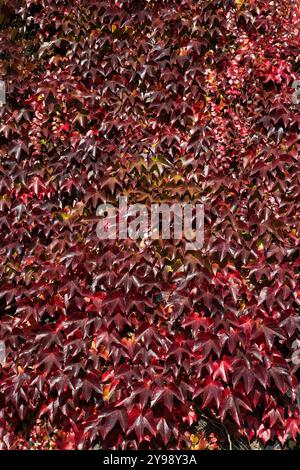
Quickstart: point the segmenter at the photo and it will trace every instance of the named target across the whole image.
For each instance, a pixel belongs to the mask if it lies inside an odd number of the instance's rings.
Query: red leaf
[[[129,422],[127,431],[127,435],[134,430],[139,442],[142,442],[146,436],[145,432],[146,430],[155,437],[157,433],[151,410],[147,410],[144,415],[139,407],[133,407],[129,413]]]
[[[163,441],[165,445],[167,445],[170,439],[172,432],[170,427],[169,427],[165,418],[161,418],[158,422],[157,425],[157,429],[159,434],[162,438]]]
[[[250,406],[247,402],[247,399],[245,398],[242,399],[234,394],[230,389],[226,389],[224,393],[224,397],[221,404],[220,409],[222,420],[224,419],[226,415],[230,412],[232,417],[239,426],[241,425],[241,413],[240,409],[242,408],[249,411],[252,411]]]

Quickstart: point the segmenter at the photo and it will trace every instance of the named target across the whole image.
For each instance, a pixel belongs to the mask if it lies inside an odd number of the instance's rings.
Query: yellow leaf
[[[103,401],[109,401],[111,395],[111,391],[110,390],[111,386],[109,385],[105,385],[103,391]]]
[[[257,245],[258,246],[258,250],[261,251],[263,251],[264,247],[263,241],[260,240]]]

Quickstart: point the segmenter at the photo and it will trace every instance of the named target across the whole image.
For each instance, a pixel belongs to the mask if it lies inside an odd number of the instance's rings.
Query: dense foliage
[[[6,346],[6,358],[0,366],[0,448],[91,449],[97,445],[106,449],[217,448],[216,438],[198,429],[200,419],[217,422],[233,437],[265,443],[296,441],[300,428],[297,394],[299,375],[293,359],[300,327],[299,244],[300,222],[299,105],[292,103],[293,81],[300,78],[300,2],[296,0],[60,0],[9,0],[0,2],[1,40],[1,77],[7,86],[7,103],[1,111],[0,174],[0,339]],[[201,201],[205,208],[205,242],[202,250],[186,252],[184,240],[135,240],[98,241],[96,207],[106,201],[117,205],[119,195],[126,195],[130,203]]]

